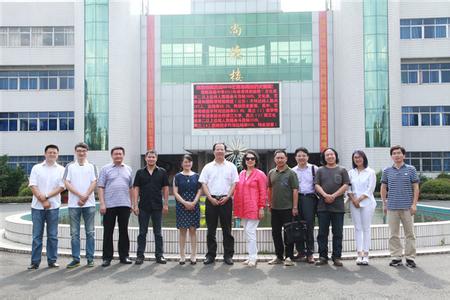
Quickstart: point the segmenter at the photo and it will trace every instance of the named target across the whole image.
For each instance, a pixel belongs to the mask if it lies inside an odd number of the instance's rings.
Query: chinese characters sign
[[[280,128],[279,83],[237,83],[233,84],[194,84],[193,87],[194,122],[193,129],[222,129],[243,128],[247,129],[264,128],[269,129]]]

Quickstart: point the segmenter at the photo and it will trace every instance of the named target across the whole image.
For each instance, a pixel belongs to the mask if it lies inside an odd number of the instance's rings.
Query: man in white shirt
[[[46,145],[44,153],[45,158],[44,162],[34,165],[31,172],[29,180],[29,187],[31,188],[33,195],[31,209],[32,207],[32,221],[33,225],[32,234],[32,248],[31,265],[27,268],[30,270],[38,269],[41,261],[44,225],[47,224],[47,243],[46,247],[48,266],[51,268],[60,267],[56,262],[57,258],[58,240],[57,236],[58,230],[58,226],[59,208],[61,204],[61,198],[60,194],[64,189],[63,179],[64,168],[56,162],[58,158],[59,148],[55,145]]]
[[[306,240],[296,243],[296,248],[298,252],[297,256],[293,257],[295,261],[307,262],[311,264],[315,262],[313,257],[314,247],[314,225],[318,199],[315,191],[314,180],[315,175],[319,167],[308,163],[309,157],[309,151],[303,147],[295,149],[295,158],[297,162],[297,165],[291,169],[296,173],[299,182],[298,209],[300,218],[306,222]]]
[[[207,245],[208,251],[205,259],[204,264],[212,264],[215,260],[217,249],[216,235],[217,223],[219,219],[222,228],[224,253],[224,262],[229,265],[233,265],[234,245],[234,239],[231,234],[232,212],[233,205],[232,198],[236,184],[239,180],[237,169],[235,165],[225,159],[226,145],[223,143],[217,143],[213,145],[213,151],[215,159],[211,162],[205,165],[201,173],[199,180],[202,184],[203,190],[207,198],[206,205],[207,241]]]
[[[76,160],[66,166],[64,174],[64,180],[66,187],[69,191],[69,199],[68,203],[70,219],[72,258],[72,262],[67,265],[67,268],[74,268],[80,266],[80,228],[81,214],[83,217],[86,236],[86,249],[87,267],[94,267],[95,235],[94,219],[96,208],[94,190],[95,190],[98,176],[96,167],[87,161],[88,145],[84,143],[78,143],[75,147]]]

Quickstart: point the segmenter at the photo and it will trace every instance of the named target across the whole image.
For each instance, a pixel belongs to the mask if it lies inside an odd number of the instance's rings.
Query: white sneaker
[[[287,257],[289,258],[286,258],[284,262],[284,266],[293,266],[296,264],[290,259],[292,258]]]
[[[275,265],[284,263],[282,261],[282,260],[277,257],[275,257],[275,258],[269,261],[268,264],[271,265]]]
[[[362,259],[362,263],[360,264],[365,265],[369,265],[369,257],[368,256],[364,256]]]
[[[256,261],[249,261],[247,265],[249,267],[256,267],[257,263]]]
[[[363,260],[363,257],[359,256],[358,256],[356,260],[356,265],[361,265]]]
[[[241,263],[244,265],[249,265],[249,261],[250,263],[249,259],[246,260]]]

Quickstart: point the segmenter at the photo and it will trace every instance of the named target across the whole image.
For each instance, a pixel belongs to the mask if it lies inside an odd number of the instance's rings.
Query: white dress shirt
[[[363,170],[359,172],[357,168],[352,169],[348,172],[350,177],[351,185],[348,192],[352,192],[357,199],[362,195],[368,196],[364,200],[359,203],[361,207],[369,206],[370,204],[375,203],[375,199],[373,194],[375,189],[376,183],[376,174],[374,170],[368,167]]]
[[[63,177],[64,171],[64,167],[56,163],[52,165],[48,165],[46,161],[35,165],[34,165],[31,171],[29,179],[29,187],[36,186],[42,194],[48,195],[52,191],[59,187],[64,188]],[[55,209],[60,207],[61,203],[61,196],[62,195],[58,194],[48,199],[51,206],[50,209]],[[35,209],[43,210],[44,208],[39,200],[33,195],[32,199],[32,203],[31,207]]]
[[[209,191],[211,195],[219,196],[220,195],[228,195],[229,190],[233,183],[239,182],[239,177],[236,166],[232,163],[226,160],[222,164],[218,164],[215,160],[205,165],[205,166],[201,172],[199,179],[199,182],[204,183],[208,186]]]

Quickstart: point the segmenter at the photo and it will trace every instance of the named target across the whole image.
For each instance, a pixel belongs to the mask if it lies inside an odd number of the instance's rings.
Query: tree
[[[15,168],[9,167],[7,163],[8,159],[6,154],[0,157],[0,196],[17,196],[20,185],[28,179],[24,171],[19,167]]]

